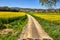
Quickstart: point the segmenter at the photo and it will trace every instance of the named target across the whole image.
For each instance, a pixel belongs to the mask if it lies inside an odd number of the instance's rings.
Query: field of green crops
[[[0,18],[8,18],[17,17],[27,15],[23,12],[0,12]]]
[[[47,14],[42,13],[44,14],[36,13],[29,13],[34,17],[35,17],[40,24],[41,24],[43,29],[55,40],[60,40],[60,14],[56,14],[58,13],[55,14],[51,13],[52,14],[45,13]]]
[[[26,25],[27,21],[27,17],[25,13],[23,12],[0,12],[0,40],[17,40],[20,35],[21,32],[23,27]]]
[[[59,23],[60,21],[60,14],[41,14],[35,13],[34,15],[43,19],[55,22]]]

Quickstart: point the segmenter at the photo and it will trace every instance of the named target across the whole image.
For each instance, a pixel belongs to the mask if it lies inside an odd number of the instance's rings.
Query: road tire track
[[[30,15],[27,14],[28,18],[28,22],[26,26],[24,27],[20,36],[18,40],[53,40],[43,29],[39,23],[37,22],[35,18]]]

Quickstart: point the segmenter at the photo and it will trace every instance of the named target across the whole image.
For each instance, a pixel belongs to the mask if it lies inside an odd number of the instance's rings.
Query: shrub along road
[[[24,27],[20,36],[18,40],[53,40],[43,29],[39,23],[37,22],[35,18],[30,15],[27,14],[28,18],[28,22],[25,27]]]

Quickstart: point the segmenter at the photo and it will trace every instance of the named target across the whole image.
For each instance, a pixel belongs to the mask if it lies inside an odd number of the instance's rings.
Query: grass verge
[[[37,20],[42,26],[43,29],[55,40],[60,40],[60,24],[58,23],[52,22],[41,18],[36,16],[34,16]]]
[[[9,28],[13,29],[13,31],[8,33],[9,34],[0,34],[0,40],[17,40],[18,39],[18,35],[19,37],[22,30],[22,28],[26,25],[27,21],[27,16],[25,15],[26,16],[19,17],[15,18],[17,17],[13,18],[9,19],[11,18],[8,19],[4,19],[0,20],[3,22],[0,23],[0,28],[1,30],[0,31],[4,30],[2,29],[5,28],[3,29]],[[2,21],[2,20],[3,20],[4,21]]]

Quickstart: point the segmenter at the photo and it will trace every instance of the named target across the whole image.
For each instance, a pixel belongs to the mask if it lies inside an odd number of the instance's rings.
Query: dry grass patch
[[[4,34],[8,34],[10,31],[12,34],[13,30],[14,29],[9,28],[5,28],[7,29],[0,30],[0,34],[3,35]]]

